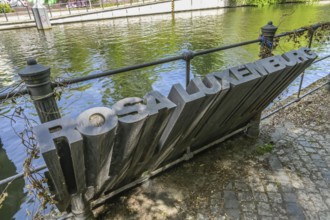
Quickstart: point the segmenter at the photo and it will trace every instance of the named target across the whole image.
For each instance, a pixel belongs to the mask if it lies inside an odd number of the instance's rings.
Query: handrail
[[[181,55],[165,58],[155,61],[134,65],[121,68],[113,70],[108,70],[101,73],[80,77],[70,79],[52,83],[53,87],[59,87],[90,80],[113,75],[120,73],[126,72],[143,68],[161,64],[175,61],[180,60],[184,60],[188,62],[195,57],[233,48],[260,42],[262,41],[259,37],[258,39],[242,42],[225,46],[209,49],[198,51],[186,51]],[[319,28],[325,25],[330,25],[330,22],[325,22],[323,23],[319,23],[312,25],[308,27],[304,27],[288,32],[284,32],[274,36],[278,38],[290,35],[290,34],[299,33],[310,30],[312,28],[314,31]],[[14,91],[2,94],[0,94],[0,101],[15,97],[22,96],[28,94],[28,90],[26,88],[18,91]],[[327,56],[314,62],[315,63],[324,59],[330,58]]]
[[[121,73],[139,69],[152,66],[179,60],[187,60],[187,54],[192,53],[194,57],[207,54],[237,47],[260,42],[262,41],[259,39],[254,40],[248,41],[221,47],[204,50],[198,51],[197,52],[191,51],[185,51],[182,55],[165,58],[155,61],[134,65],[121,68],[113,70],[108,70],[101,73],[80,77],[70,79],[52,83],[54,88],[68,85],[85,81],[113,75]],[[0,94],[0,100],[2,100],[14,97],[23,95],[28,94],[28,89],[23,89],[19,91],[13,91],[8,93]]]

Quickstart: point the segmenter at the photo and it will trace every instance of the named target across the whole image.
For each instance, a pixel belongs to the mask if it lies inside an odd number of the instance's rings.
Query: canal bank
[[[61,11],[49,11],[50,20],[52,25],[57,25],[81,22],[85,22],[103,20],[127,18],[131,18],[145,16],[163,15],[186,12],[196,12],[198,13],[202,10],[207,10],[223,8],[253,7],[258,7],[254,5],[249,5],[242,3],[234,3],[228,0],[210,0],[206,2],[201,0],[194,1],[190,0],[176,0],[173,6],[172,1],[168,1],[144,3],[137,3],[127,6],[124,5],[110,8],[95,8],[82,12],[74,13],[70,11],[70,14],[63,16]],[[11,22],[0,22],[0,30],[11,30],[36,27],[34,20],[30,20],[30,16],[27,16],[19,21]],[[319,1],[317,4],[329,4],[330,1]],[[306,4],[302,2],[290,2],[289,4]]]
[[[128,18],[144,16],[163,15],[173,13],[177,13],[191,11],[195,11],[215,9],[221,8],[236,7],[247,7],[250,5],[238,4],[234,5],[227,0],[211,0],[206,2],[201,0],[194,1],[188,0],[176,0],[173,6],[171,1],[167,0],[167,1],[144,3],[135,3],[128,6],[120,6],[102,9],[98,8],[91,9],[82,13],[75,14],[71,11],[69,15],[62,15],[63,12],[49,11],[50,15],[51,24],[54,25],[66,24],[71,23],[113,19]],[[18,22],[4,22],[0,23],[0,30],[8,30],[35,27],[35,23],[28,18],[24,19]]]

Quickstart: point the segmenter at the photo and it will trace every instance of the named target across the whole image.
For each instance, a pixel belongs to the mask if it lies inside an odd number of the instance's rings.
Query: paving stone
[[[297,150],[297,154],[301,156],[308,156],[308,154],[305,150],[305,149],[302,148],[302,149]],[[309,159],[308,158],[308,160],[309,160]]]
[[[278,215],[284,216],[288,215],[287,214],[286,210],[283,205],[283,203],[271,203],[271,205],[273,212],[275,215],[276,216],[280,216]]]
[[[311,212],[316,213],[317,211],[317,209],[314,204],[311,200],[298,200],[298,204],[304,209]]]
[[[243,220],[257,220],[258,219],[256,214],[251,212],[243,212]]]
[[[310,156],[312,160],[321,160],[322,159],[320,155],[318,154],[311,154]]]
[[[269,204],[264,202],[259,202],[257,206],[258,214],[258,215],[267,216],[273,216],[271,208]]]
[[[233,183],[231,182],[227,184],[224,188],[226,190],[232,190],[233,188]]]
[[[277,157],[272,155],[271,157],[270,155],[269,162],[269,163],[272,169],[272,170],[276,171],[274,170],[279,170],[283,168],[283,167],[280,161]]]
[[[262,184],[252,183],[251,186],[252,191],[257,192],[265,192],[264,187]]]
[[[328,145],[330,143],[328,141],[330,140],[320,140],[318,141],[321,146],[323,146],[323,147]]]
[[[250,191],[250,187],[246,184],[241,182],[236,182],[235,184],[235,188],[239,191]]]
[[[226,216],[227,218],[225,219],[230,218],[228,219],[239,220],[240,218],[240,210],[238,209],[226,209],[225,214],[226,212]]]
[[[310,171],[303,167],[299,166],[300,167],[296,167],[297,169],[301,174],[301,175],[308,176],[310,175]]]
[[[290,219],[294,218],[303,220],[304,218],[305,220],[305,217],[303,213],[303,211],[299,204],[295,203],[286,203],[286,207],[289,218]]]
[[[324,201],[323,200],[322,196],[319,194],[317,194],[313,193],[309,194],[309,196],[311,200],[314,204],[316,209],[318,210],[316,211],[326,211],[328,208]]]
[[[242,211],[245,212],[251,212],[255,213],[256,211],[256,206],[254,202],[241,202],[240,206]]]
[[[279,215],[278,217],[274,217],[273,220],[289,220],[289,218],[288,217],[283,215]]]
[[[326,198],[325,201],[325,202],[330,210],[330,198]]]
[[[293,188],[292,188],[291,184],[282,184],[281,187],[281,191],[284,192],[293,192]]]
[[[224,207],[227,209],[232,209],[239,208],[239,203],[235,194],[233,191],[224,191]]]
[[[318,168],[322,168],[327,167],[327,164],[321,159],[319,160],[313,160],[313,162]]]
[[[299,141],[298,139],[298,144],[304,147],[310,147],[311,145],[311,143],[304,139],[300,139]]]
[[[319,214],[319,219],[322,220],[329,220],[330,218],[330,212],[329,211],[327,212],[319,212],[319,213],[318,216]]]
[[[310,219],[317,220],[318,219],[318,215],[317,212],[311,211],[304,211],[304,214],[306,219]]]
[[[310,199],[308,193],[306,191],[300,190],[296,192],[296,195],[299,201],[304,200],[309,200]]]
[[[269,192],[278,192],[278,188],[276,184],[277,183],[268,183],[266,186],[266,191]]]
[[[255,197],[255,201],[262,202],[268,202],[268,198],[266,193],[255,193],[254,196]]]
[[[273,203],[282,203],[282,197],[280,193],[276,193],[270,192],[268,194],[267,192],[269,199],[269,201]]]
[[[197,220],[204,220],[209,219],[202,214],[203,213],[198,213],[196,217]]]
[[[315,183],[318,188],[327,187],[327,183],[323,180],[316,180]]]
[[[321,169],[321,172],[324,179],[327,183],[328,184],[330,184],[330,171],[326,169]]]
[[[324,156],[328,156],[329,154],[329,152],[324,148],[325,149],[320,149],[318,152],[320,155],[324,157]]]
[[[314,172],[318,172],[319,168],[318,170],[318,167],[309,160],[308,162],[305,162],[305,166],[309,171]]]
[[[300,158],[301,160],[305,162],[310,162],[310,157],[306,155],[308,155],[309,154],[302,155],[301,153]],[[300,152],[300,151],[299,150],[299,152]],[[305,151],[304,150],[304,152],[305,152]]]
[[[304,147],[305,151],[308,153],[316,153],[316,150],[314,148],[308,147]]]
[[[316,185],[316,181],[319,180],[323,180],[324,179],[321,173],[319,172],[312,172],[310,176],[310,178],[313,182],[315,186]]]
[[[286,202],[293,202],[293,203],[297,201],[297,196],[293,193],[284,193],[282,194],[283,196],[283,200]]]
[[[304,189],[304,185],[301,179],[295,174],[293,174],[291,178],[291,183],[293,188],[294,187],[296,189]]]
[[[319,189],[320,193],[322,196],[330,198],[330,188],[324,188],[320,187]]]
[[[250,192],[239,192],[238,195],[238,200],[241,201],[253,201],[254,199],[253,194]]]

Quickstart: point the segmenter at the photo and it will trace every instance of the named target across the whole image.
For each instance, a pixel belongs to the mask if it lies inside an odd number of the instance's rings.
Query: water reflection
[[[1,219],[11,219],[20,207],[24,200],[26,195],[23,191],[24,185],[24,181],[25,180],[21,179],[13,182],[8,185],[4,185],[0,186],[0,195],[5,189],[8,194],[8,196],[5,200],[0,209],[0,213]],[[0,142],[0,178],[1,180],[8,177],[16,174],[16,168],[13,162],[9,160],[4,149],[2,148],[1,141]]]

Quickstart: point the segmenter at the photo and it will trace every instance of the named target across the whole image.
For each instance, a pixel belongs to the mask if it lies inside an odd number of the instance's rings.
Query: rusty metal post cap
[[[49,73],[50,73],[50,67],[46,67],[42,65],[37,63],[36,59],[32,58],[28,58],[27,61],[27,66],[24,68],[20,70],[18,74],[22,77],[29,77],[38,76],[42,74]]]
[[[269,21],[267,25],[263,26],[261,29],[262,33],[265,37],[269,37],[270,35],[270,37],[274,36],[278,28],[275,26],[274,26],[272,21]]]

